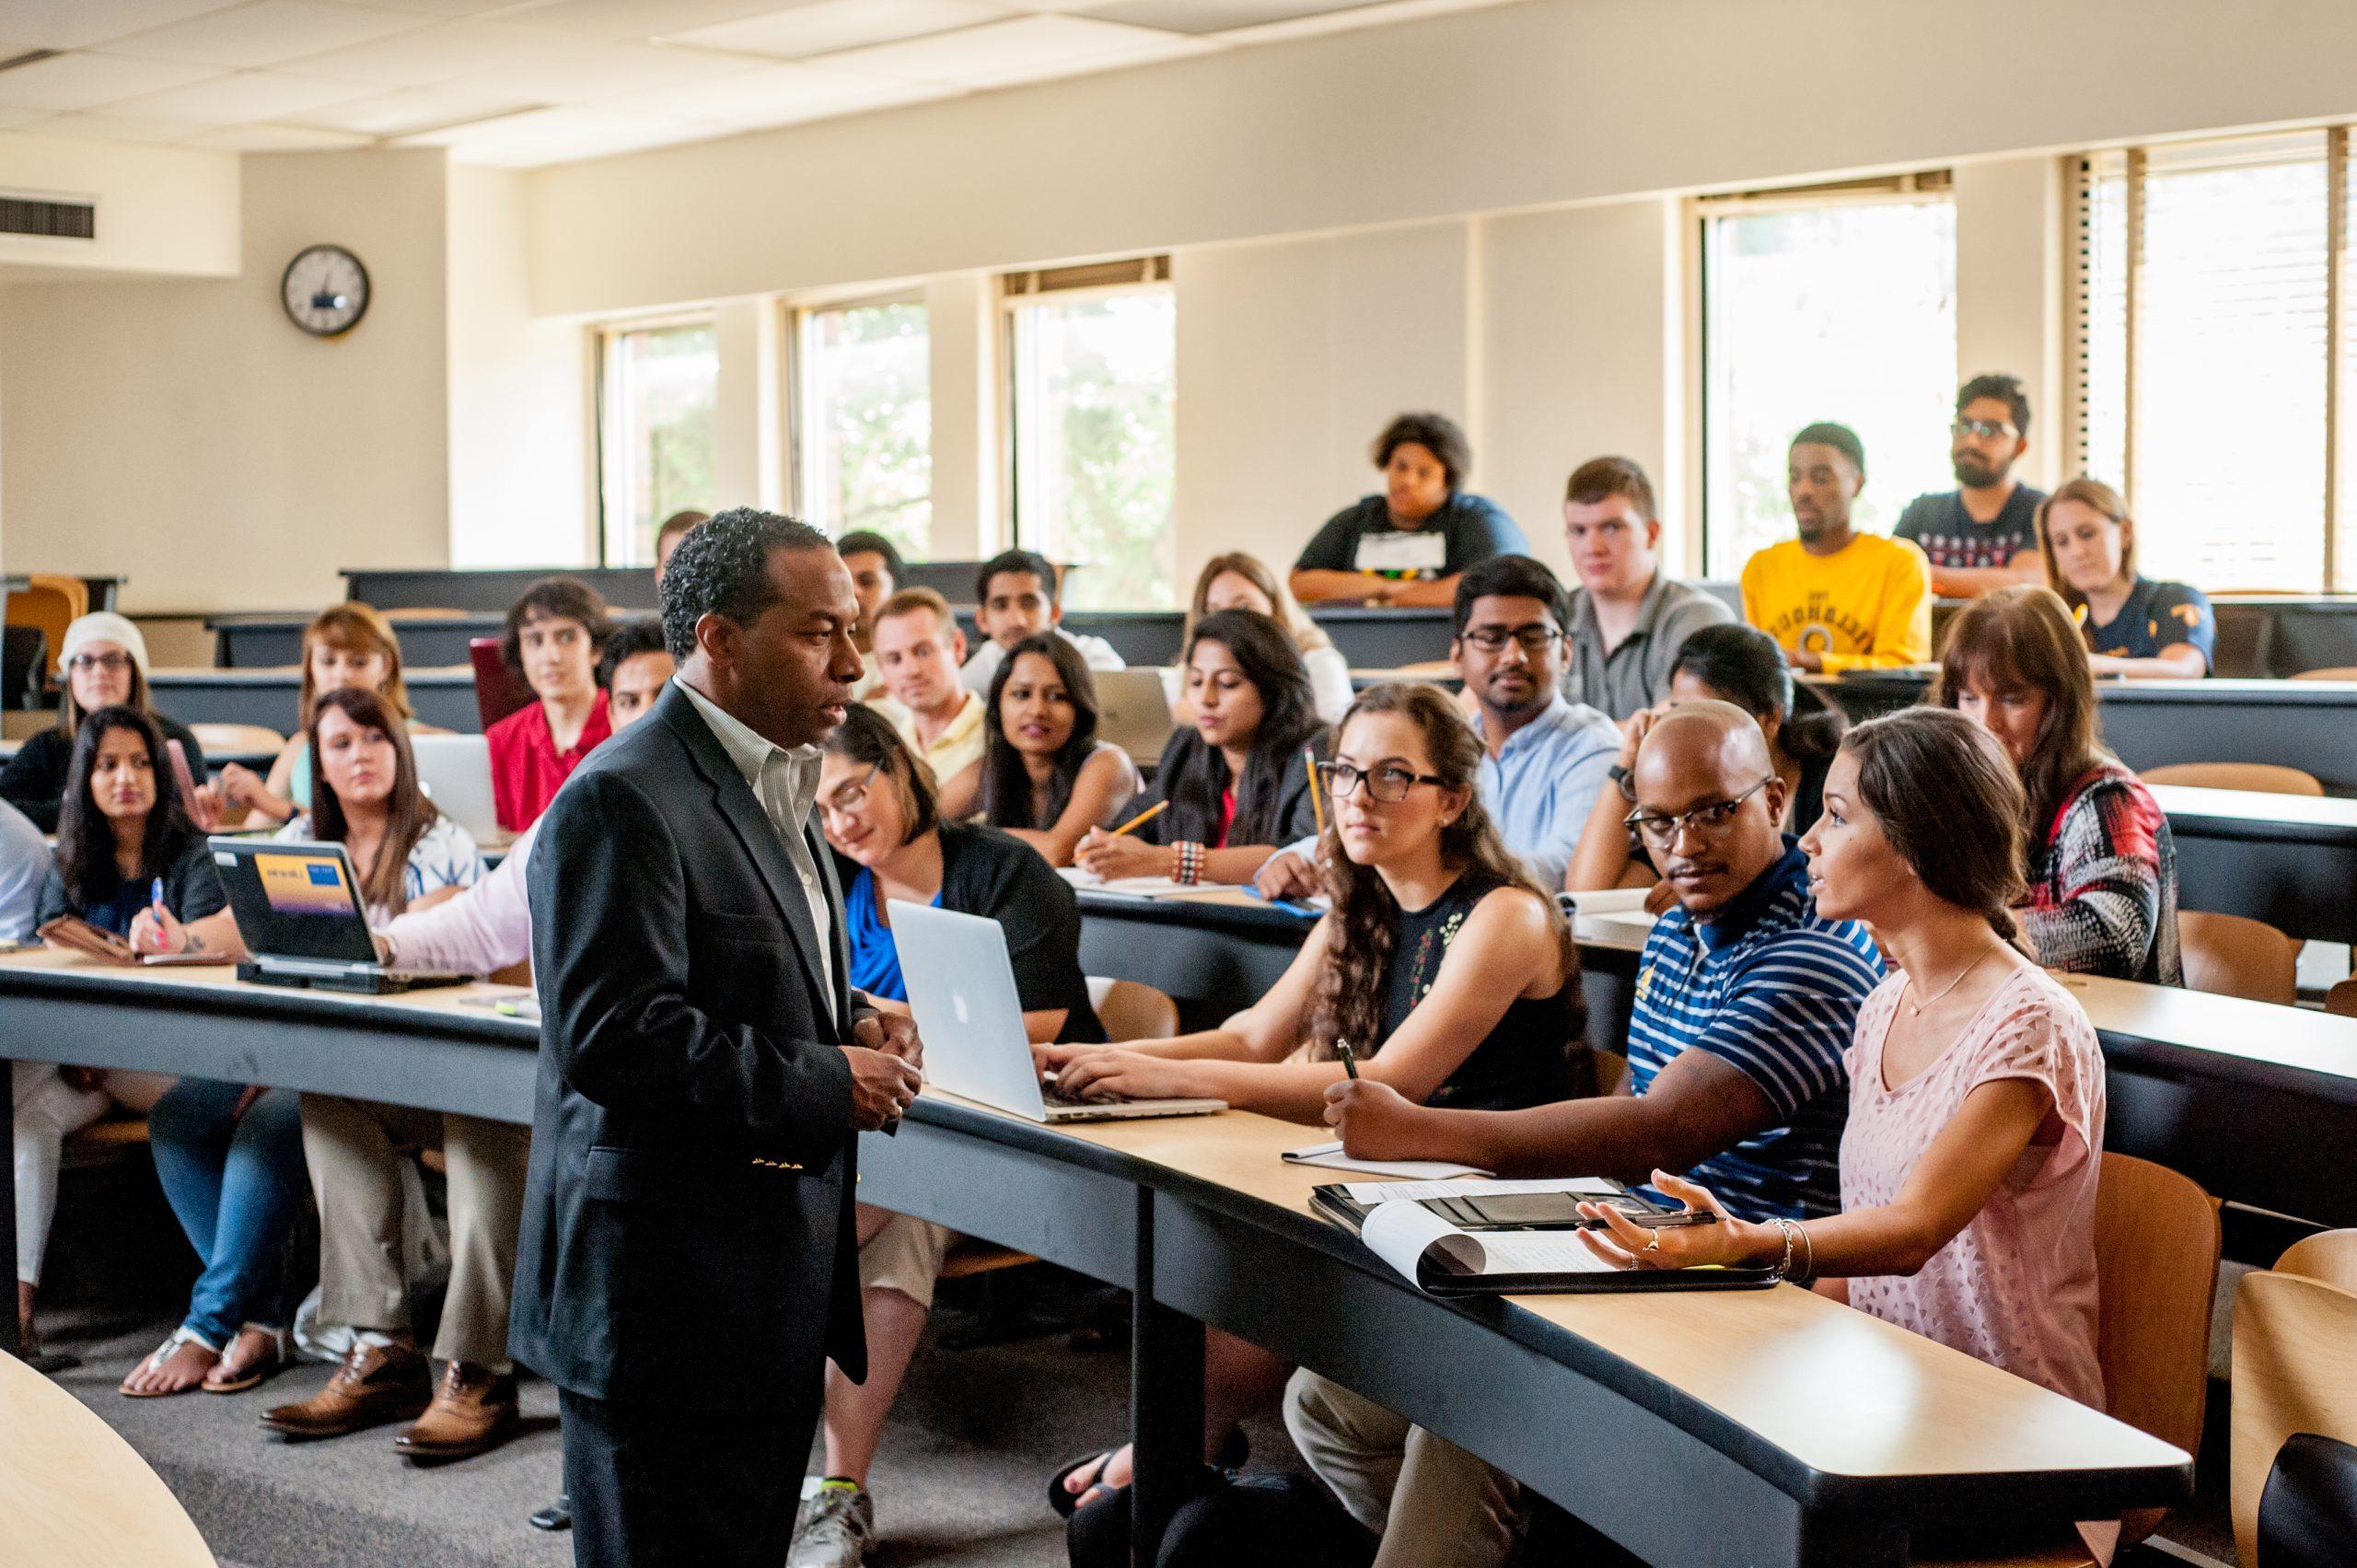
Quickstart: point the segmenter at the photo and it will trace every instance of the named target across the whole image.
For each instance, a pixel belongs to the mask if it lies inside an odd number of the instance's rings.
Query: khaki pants
[[[402,1147],[440,1147],[446,1156],[453,1267],[433,1355],[494,1368],[506,1366],[508,1320],[530,1129],[457,1115],[308,1094],[301,1097],[304,1144],[321,1224],[321,1321],[389,1334],[410,1329],[407,1283],[401,1266],[403,1202],[400,1166]]]
[[[858,1264],[863,1290],[888,1289],[902,1293],[920,1307],[930,1307],[947,1249],[957,1235],[946,1227],[895,1212],[858,1250]]]
[[[1519,1484],[1471,1455],[1324,1377],[1305,1370],[1295,1373],[1287,1387],[1283,1411],[1286,1427],[1309,1467],[1332,1490],[1356,1522],[1383,1538],[1374,1568],[1496,1568],[1507,1561],[1517,1541],[1522,1514]]]

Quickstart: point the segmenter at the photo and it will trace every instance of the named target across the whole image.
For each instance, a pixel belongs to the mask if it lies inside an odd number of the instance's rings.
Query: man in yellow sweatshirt
[[[1818,422],[1797,433],[1788,451],[1788,490],[1799,537],[1758,552],[1747,561],[1740,579],[1745,620],[1773,636],[1797,669],[1828,673],[1924,663],[1931,657],[1931,576],[1926,556],[1910,541],[1852,532],[1850,513],[1865,478],[1862,442],[1851,429],[1837,424]]]

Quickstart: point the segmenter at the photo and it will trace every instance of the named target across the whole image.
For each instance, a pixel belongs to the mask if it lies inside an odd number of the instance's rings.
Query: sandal
[[[1067,1489],[1066,1481],[1076,1473],[1093,1465],[1098,1477],[1117,1450],[1107,1450],[1083,1456],[1063,1466],[1048,1483],[1051,1506],[1059,1516],[1070,1519],[1076,1511],[1099,1494],[1120,1490],[1100,1479],[1077,1494]],[[1229,1470],[1240,1469],[1249,1458],[1248,1440],[1240,1426],[1231,1430],[1207,1469]]]
[[[291,1333],[288,1330],[244,1323],[212,1371],[207,1373],[200,1385],[203,1391],[214,1394],[233,1394],[250,1389],[291,1366],[295,1358]],[[262,1349],[244,1365],[231,1371],[229,1356],[250,1333],[263,1336]]]
[[[202,1386],[202,1377],[180,1387],[150,1390],[135,1390],[129,1387],[129,1376],[143,1372],[157,1372],[177,1357],[185,1347],[193,1345],[213,1355],[217,1365],[220,1352],[193,1330],[183,1325],[176,1330],[160,1346],[128,1375],[119,1390],[124,1397],[137,1399],[161,1398],[192,1391]]]

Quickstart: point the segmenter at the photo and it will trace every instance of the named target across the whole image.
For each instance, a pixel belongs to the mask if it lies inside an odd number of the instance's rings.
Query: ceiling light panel
[[[253,0],[250,4],[115,40],[104,46],[109,54],[234,68],[262,67],[428,25],[413,16],[305,0]]]
[[[87,53],[66,53],[0,74],[0,107],[44,110],[60,113],[86,110],[185,85],[219,74],[210,68],[176,63],[121,59]]]
[[[858,72],[970,87],[992,87],[1202,52],[1212,47],[1202,41],[1167,32],[1074,17],[1036,15],[954,32],[828,56],[829,64]]]
[[[910,39],[1003,19],[1014,14],[1004,6],[976,0],[822,0],[733,22],[669,35],[673,41],[792,60]]]
[[[418,29],[287,62],[285,68],[298,74],[395,87],[433,86],[459,75],[506,69],[579,49],[580,40],[566,34],[500,22],[463,20]]]
[[[366,96],[366,90],[349,83],[319,80],[268,72],[244,72],[212,78],[165,92],[125,100],[115,108],[132,117],[187,119],[216,125],[280,119],[328,105]]]

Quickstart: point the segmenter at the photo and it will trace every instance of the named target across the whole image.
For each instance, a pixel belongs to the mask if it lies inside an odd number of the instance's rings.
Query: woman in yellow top
[[[1788,491],[1799,536],[1754,553],[1741,575],[1744,620],[1774,636],[1798,670],[1823,673],[1925,663],[1931,656],[1931,577],[1927,559],[1912,542],[1853,531],[1851,510],[1865,479],[1863,447],[1853,431],[1836,424],[1819,422],[1799,431],[1788,450]]]

